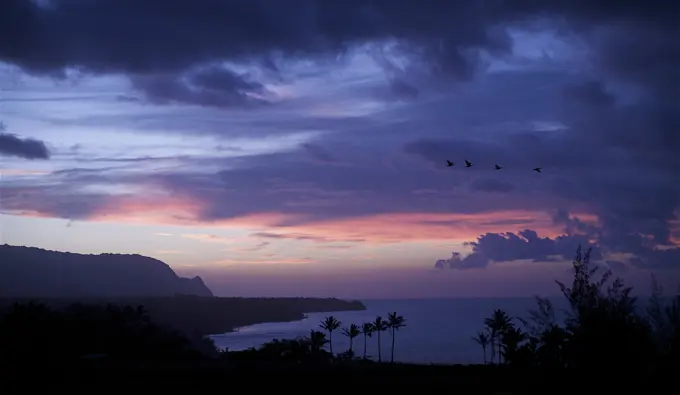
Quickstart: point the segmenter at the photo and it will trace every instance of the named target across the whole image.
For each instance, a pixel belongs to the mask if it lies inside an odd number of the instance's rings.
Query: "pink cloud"
[[[554,237],[564,233],[560,226],[555,225],[550,214],[543,211],[519,210],[500,210],[492,212],[471,214],[461,213],[395,213],[368,215],[339,219],[311,219],[304,215],[276,212],[264,212],[245,215],[229,219],[211,220],[201,219],[206,205],[199,199],[165,195],[148,198],[141,198],[130,196],[110,196],[103,206],[96,208],[86,220],[100,222],[110,222],[149,225],[164,225],[252,230],[251,236],[268,239],[289,239],[320,243],[339,243],[351,245],[355,243],[380,244],[413,241],[467,241],[487,232],[510,231],[530,228],[545,236]],[[234,238],[227,238],[206,234],[185,234],[181,237],[205,241],[229,244],[234,242]],[[21,211],[16,214],[39,217],[52,217],[48,212],[32,211]],[[594,215],[578,214],[582,221],[596,222]]]

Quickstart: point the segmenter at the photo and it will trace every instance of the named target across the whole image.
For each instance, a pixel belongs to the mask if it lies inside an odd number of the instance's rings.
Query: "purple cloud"
[[[30,138],[22,138],[14,134],[4,133],[6,127],[0,121],[0,156],[9,156],[18,157],[24,159],[50,159],[50,152],[45,143],[39,140]]]
[[[589,242],[585,236],[561,236],[553,238],[545,237],[539,237],[535,231],[527,229],[516,233],[509,232],[500,234],[494,233],[489,233],[479,236],[477,241],[467,243],[473,249],[471,254],[463,258],[458,254],[454,253],[453,257],[447,261],[448,267],[452,269],[465,269],[486,267],[492,262],[504,262],[516,260],[531,260],[539,262],[546,262],[569,259],[573,254],[577,245],[589,246]],[[597,261],[602,259],[601,251],[594,249],[590,258]],[[446,266],[438,261],[434,267],[442,268]]]
[[[138,131],[214,138],[215,147],[233,143],[230,139],[247,137],[298,136],[284,148],[255,155],[230,156],[214,147],[212,155],[146,156],[99,160],[165,166],[146,173],[130,167],[88,172],[65,168],[52,174],[49,182],[22,180],[2,184],[3,205],[14,210],[31,210],[66,218],[86,218],[111,208],[118,197],[141,198],[128,188],[152,187],[180,200],[197,202],[200,220],[218,220],[265,212],[290,213],[309,223],[388,213],[435,213],[482,214],[502,210],[551,212],[555,226],[564,228],[564,237],[541,237],[533,225],[503,218],[489,220],[511,232],[487,233],[472,242],[473,254],[465,258],[455,255],[439,267],[480,267],[496,261],[522,259],[541,260],[571,256],[576,245],[597,242],[597,254],[633,253],[632,264],[644,268],[677,267],[677,223],[680,200],[680,117],[680,98],[676,87],[680,77],[677,7],[668,2],[597,4],[581,1],[530,2],[512,1],[486,3],[429,1],[396,5],[388,0],[316,1],[200,1],[170,6],[158,0],[140,2],[103,0],[95,6],[79,1],[52,1],[47,9],[29,1],[8,0],[0,12],[0,36],[16,38],[11,46],[0,46],[0,59],[30,74],[62,78],[69,67],[90,75],[124,75],[147,100],[158,103],[199,105],[206,108],[159,114],[126,114],[122,124]],[[272,82],[292,83],[305,77],[323,75],[361,48],[384,69],[385,90],[375,89],[373,82],[345,87],[341,96],[328,93],[286,99],[270,87]],[[575,48],[561,60],[557,49],[537,54],[518,54],[521,39],[513,38],[513,30],[550,31],[556,41]],[[384,99],[389,104],[361,103],[345,113],[329,104],[326,113],[313,106],[324,95],[348,101],[369,96]],[[102,126],[122,121],[105,112],[76,120],[51,119],[58,125]],[[285,74],[292,62],[310,62],[309,69]],[[83,157],[80,151],[68,158],[84,163],[98,163],[96,157]],[[472,169],[459,168],[464,158],[476,163]],[[452,168],[443,167],[447,157],[458,164]],[[501,172],[492,171],[494,162],[505,167]],[[540,175],[530,170],[537,166],[544,167]]]

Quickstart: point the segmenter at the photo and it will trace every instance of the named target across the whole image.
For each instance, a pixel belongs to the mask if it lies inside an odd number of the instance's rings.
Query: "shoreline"
[[[233,333],[235,329],[263,323],[292,322],[304,319],[306,314],[315,313],[366,310],[366,306],[360,301],[354,300],[350,301],[332,298],[259,298],[219,297],[206,297],[178,295],[162,297],[132,297],[52,298],[0,298],[0,308],[8,307],[17,302],[22,303],[31,302],[43,304],[58,309],[66,309],[78,304],[83,305],[112,305],[143,306],[152,320],[160,324],[190,335],[207,336],[217,334]]]
[[[204,335],[206,337],[217,336],[234,333],[240,333],[239,329],[253,326],[258,325],[276,323],[283,323],[301,321],[308,318],[307,313],[303,313],[302,317],[296,318],[285,319],[276,320],[260,321],[234,327],[229,330],[224,332]],[[354,311],[352,310],[336,310],[334,311],[329,311],[328,313],[334,312],[345,311]],[[314,312],[317,313],[326,313],[324,312]]]

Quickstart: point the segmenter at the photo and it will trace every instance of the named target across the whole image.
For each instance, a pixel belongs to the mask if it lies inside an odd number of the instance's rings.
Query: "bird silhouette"
[[[541,169],[543,168],[540,167],[536,167],[538,168],[534,168],[533,170],[539,173],[541,173]]]
[[[472,167],[472,163],[470,161],[466,160],[465,159],[466,167]]]
[[[503,168],[497,164],[495,164],[495,170],[500,170]]]
[[[447,167],[451,167],[455,164],[449,160],[446,160],[447,164]]]

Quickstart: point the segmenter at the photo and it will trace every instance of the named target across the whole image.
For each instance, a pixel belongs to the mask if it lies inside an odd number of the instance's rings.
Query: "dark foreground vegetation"
[[[226,391],[232,389],[302,390],[308,387],[318,393],[320,387],[336,390],[373,390],[442,391],[458,393],[552,393],[595,390],[668,391],[677,385],[668,378],[680,371],[680,297],[664,298],[657,286],[648,307],[641,306],[619,279],[611,281],[609,272],[599,278],[590,266],[588,253],[582,256],[579,249],[574,265],[574,276],[571,286],[559,284],[570,305],[566,321],[558,322],[550,301],[538,298],[538,310],[529,313],[529,318],[512,317],[497,309],[485,323],[487,330],[475,338],[489,363],[469,366],[434,366],[379,362],[365,358],[368,341],[390,340],[392,346],[391,361],[398,346],[398,329],[406,324],[405,318],[391,312],[386,320],[379,317],[373,322],[344,325],[330,315],[320,323],[320,331],[313,330],[305,337],[270,342],[257,349],[235,352],[217,351],[211,341],[182,333],[154,323],[144,308],[127,306],[73,305],[59,309],[38,303],[17,303],[8,308],[0,322],[0,353],[6,385],[13,380],[24,380],[24,385],[47,383],[52,388],[59,383],[67,383],[71,389],[79,385],[90,386],[92,382],[137,387],[144,383],[157,388],[185,383],[193,389],[200,387]],[[347,336],[351,341],[348,350],[334,350],[332,341],[335,334]],[[26,383],[28,377],[50,378]],[[388,356],[377,355],[377,360],[386,361]]]
[[[39,303],[57,311],[68,311],[69,307],[83,305],[105,307],[109,305],[116,306],[143,306],[145,313],[151,321],[165,327],[191,335],[205,335],[231,332],[236,328],[266,322],[283,322],[303,319],[305,313],[359,310],[365,310],[365,306],[359,301],[348,301],[332,298],[233,298],[178,295],[169,297],[125,298],[86,298],[14,299],[0,299],[0,308],[7,308],[16,304]]]
[[[631,296],[632,287],[627,287],[620,278],[611,279],[611,270],[597,276],[598,268],[590,265],[590,250],[583,255],[579,246],[573,265],[573,280],[570,286],[557,282],[569,305],[564,322],[558,322],[555,309],[548,299],[537,297],[538,308],[530,312],[528,318],[512,317],[498,308],[484,323],[487,331],[480,332],[473,340],[480,344],[485,360],[489,355],[489,362],[522,368],[563,369],[591,372],[605,368],[620,374],[626,374],[628,379],[641,378],[680,367],[680,293],[672,298],[666,298],[657,282],[653,281],[653,293],[646,306],[640,306],[636,297]]]

